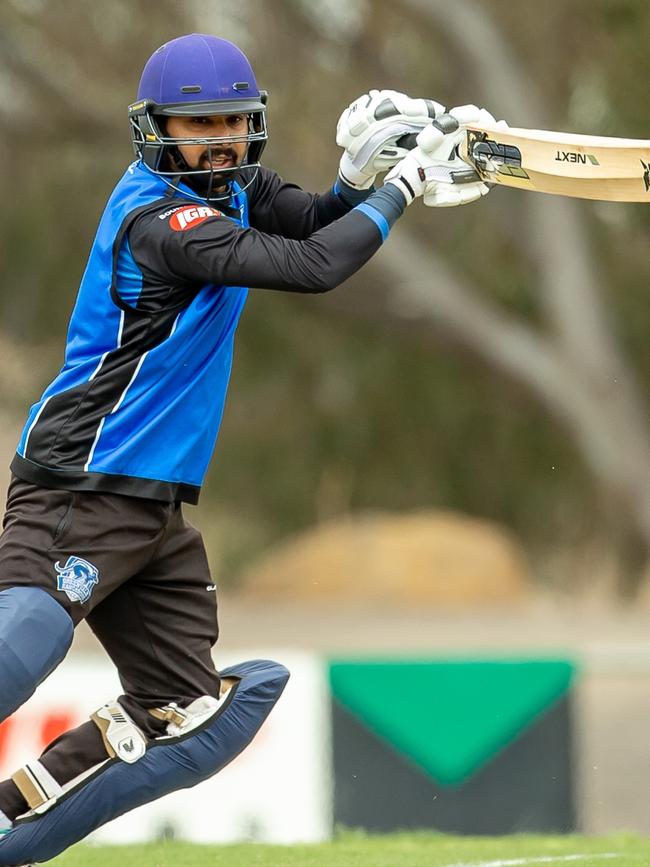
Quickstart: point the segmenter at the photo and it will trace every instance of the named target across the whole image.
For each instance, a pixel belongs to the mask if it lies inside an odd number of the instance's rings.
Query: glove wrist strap
[[[391,184],[398,188],[405,198],[407,206],[411,204],[416,197],[416,193],[409,181],[402,175],[397,177],[393,177],[386,181],[386,184]]]

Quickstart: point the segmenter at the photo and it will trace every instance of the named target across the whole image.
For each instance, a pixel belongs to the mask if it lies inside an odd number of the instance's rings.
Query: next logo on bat
[[[593,165],[600,165],[598,159],[592,154],[583,154],[574,152],[562,151],[557,151],[555,159],[556,161],[565,162],[569,162],[577,164],[582,164],[586,165],[588,161]]]

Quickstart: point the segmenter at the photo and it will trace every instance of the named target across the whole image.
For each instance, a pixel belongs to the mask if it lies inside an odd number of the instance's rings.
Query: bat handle
[[[417,133],[409,133],[404,135],[397,139],[395,143],[397,147],[403,148],[409,150],[413,150],[417,145]]]

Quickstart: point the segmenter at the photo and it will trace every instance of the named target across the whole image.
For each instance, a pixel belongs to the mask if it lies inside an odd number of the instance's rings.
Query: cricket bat
[[[650,203],[650,140],[641,140],[583,135],[551,131],[514,128],[501,129],[468,125],[466,140],[460,149],[460,156],[474,166],[482,181],[526,190],[594,200]]]
[[[459,149],[460,156],[475,169],[457,182],[464,183],[480,180],[525,190],[595,200],[650,203],[650,140],[593,136],[533,129],[488,127],[467,124],[465,139]],[[408,134],[396,143],[407,148],[416,147],[415,134]]]

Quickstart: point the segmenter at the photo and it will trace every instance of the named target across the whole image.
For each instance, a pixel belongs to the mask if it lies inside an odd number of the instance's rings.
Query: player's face
[[[221,143],[208,146],[203,144],[193,145],[179,145],[179,150],[190,168],[217,171],[224,168],[231,168],[241,163],[246,153],[247,143],[228,141],[229,138],[248,134],[248,117],[243,114],[188,117],[169,117],[166,122],[167,135],[176,139],[219,137],[224,139]]]

